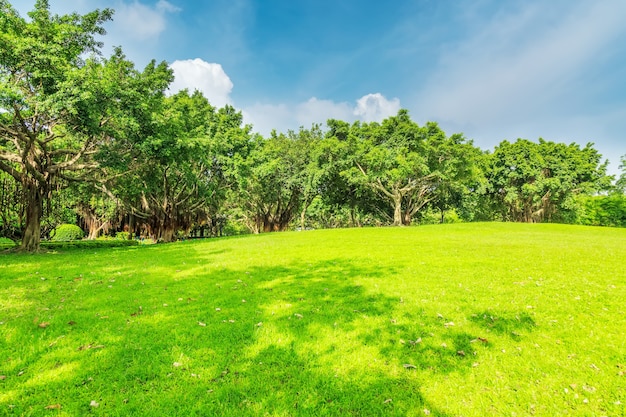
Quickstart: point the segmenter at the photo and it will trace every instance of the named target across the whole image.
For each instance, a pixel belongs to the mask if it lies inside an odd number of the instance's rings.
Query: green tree
[[[48,0],[37,1],[28,21],[18,15],[7,1],[0,0],[0,169],[13,177],[21,186],[25,202],[25,220],[21,250],[34,251],[39,247],[44,202],[50,200],[54,191],[65,186],[68,181],[83,181],[90,177],[99,165],[95,157],[100,146],[108,142],[120,143],[137,130],[138,121],[133,117],[142,111],[142,104],[152,96],[161,94],[172,79],[165,62],[157,66],[153,61],[141,75],[118,49],[109,60],[101,60],[98,55],[101,44],[95,40],[95,36],[105,34],[102,24],[111,19],[113,11],[109,9],[97,10],[84,15],[74,14],[59,16],[50,14]]]
[[[382,123],[354,124],[349,135],[355,139],[354,165],[343,173],[352,181],[377,193],[392,211],[393,225],[408,225],[425,205],[440,199],[444,209],[452,204],[456,194],[460,194],[466,185],[476,174],[472,157],[476,152],[471,142],[468,143],[462,135],[454,135],[448,138],[435,122],[428,122],[423,128],[411,120],[406,110],[400,110],[397,115],[386,119]]]
[[[252,150],[247,158],[238,164],[236,200],[241,209],[242,216],[249,229],[255,233],[287,230],[291,222],[299,212],[302,224],[307,208],[319,192],[320,171],[315,156],[317,145],[323,136],[319,126],[314,125],[311,130],[302,128],[298,132],[290,131],[285,134],[273,132],[269,138],[256,137]]]
[[[626,155],[623,155],[620,159],[620,164],[619,169],[622,171],[620,177],[617,179],[616,184],[616,188],[620,193],[625,194],[626,194]]]
[[[519,138],[514,144],[507,141],[501,142],[490,157],[490,165],[488,173],[490,195],[500,206],[505,219],[524,222],[555,221],[572,221],[571,217],[575,211],[574,196],[578,194],[589,194],[608,188],[610,179],[606,174],[606,162],[601,164],[601,155],[589,143],[583,148],[574,143],[569,145],[551,142],[540,139],[537,143]]]
[[[454,210],[465,219],[470,221],[473,217],[472,208],[478,195],[484,193],[486,182],[481,166],[483,156],[483,152],[461,134],[454,134],[448,137],[439,128],[436,124],[429,123],[424,127],[429,130],[427,137],[427,147],[428,165],[431,171],[436,173],[436,179],[433,184],[431,191],[433,197],[429,203],[429,207],[439,212],[440,222],[444,223],[446,211]]]
[[[190,95],[186,89],[170,97],[162,97],[152,108],[152,117],[142,129],[143,135],[133,142],[134,149],[126,156],[129,160],[121,170],[124,175],[118,176],[107,186],[110,193],[118,199],[119,203],[141,220],[157,240],[164,242],[170,242],[176,239],[176,234],[179,230],[188,231],[203,214],[208,202],[216,192],[214,179],[217,174],[213,168],[211,159],[209,129],[215,110],[201,93],[197,91]]]
[[[368,214],[380,215],[380,199],[371,188],[363,186],[359,178],[355,180],[352,168],[356,166],[357,151],[360,141],[361,124],[357,122],[351,126],[348,122],[332,119],[328,119],[327,124],[329,129],[319,147],[318,160],[324,176],[320,180],[320,197],[324,205],[328,207],[328,215],[337,218],[343,218],[342,212],[345,208],[349,214],[350,223],[339,223],[340,226],[349,225],[353,227],[362,226],[363,222]]]

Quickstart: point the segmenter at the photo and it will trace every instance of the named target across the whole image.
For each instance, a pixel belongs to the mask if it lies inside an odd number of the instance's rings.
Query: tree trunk
[[[26,225],[23,236],[21,245],[19,251],[32,252],[39,250],[41,235],[41,219],[43,212],[43,198],[44,192],[38,188],[36,184],[26,184],[24,187],[24,191],[26,195]]]
[[[306,211],[308,207],[309,206],[305,204],[305,205],[301,212],[300,219],[300,223],[301,231],[304,231],[305,229],[305,225]]]
[[[172,225],[166,225],[161,231],[161,235],[159,241],[165,243],[169,243],[175,241],[175,227]]]
[[[401,202],[402,204],[402,196],[400,193],[396,192],[393,194],[394,212],[394,218],[393,225],[396,226],[403,226],[403,220]]]

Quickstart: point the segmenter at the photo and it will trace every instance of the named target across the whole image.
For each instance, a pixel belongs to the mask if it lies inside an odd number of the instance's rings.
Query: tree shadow
[[[521,333],[532,331],[537,326],[533,318],[526,312],[517,313],[501,312],[497,313],[487,310],[482,312],[473,314],[468,319],[482,328],[500,335],[507,335],[514,340],[521,340]]]
[[[52,281],[47,291],[54,291],[66,300],[46,311],[49,328],[23,325],[30,317],[22,319],[22,327],[11,324],[13,333],[5,350],[14,358],[0,365],[0,370],[9,377],[4,382],[6,394],[0,401],[0,410],[14,404],[13,413],[26,415],[49,405],[33,403],[32,398],[47,398],[50,404],[62,403],[64,411],[71,414],[98,414],[191,415],[404,415],[429,410],[431,416],[446,416],[422,396],[420,372],[436,373],[467,372],[471,367],[475,336],[445,326],[439,318],[401,308],[399,300],[361,283],[363,278],[374,278],[389,274],[374,267],[340,259],[327,261],[238,269],[204,270],[203,265],[191,264],[170,271],[163,278],[129,275],[122,265],[116,268],[111,280],[98,276],[77,279],[72,275]],[[220,251],[204,252],[203,261],[220,256]],[[92,399],[101,403],[98,409],[88,407]],[[31,340],[31,348],[17,346]]]

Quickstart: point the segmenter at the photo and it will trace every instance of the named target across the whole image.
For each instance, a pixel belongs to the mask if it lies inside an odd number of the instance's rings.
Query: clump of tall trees
[[[405,109],[379,123],[350,123],[338,120],[263,137],[243,122],[242,114],[230,106],[215,109],[200,92],[181,91],[173,95],[164,94],[174,77],[166,62],[152,62],[139,71],[118,47],[110,57],[102,57],[97,37],[104,34],[103,24],[113,17],[110,8],[85,14],[52,15],[46,0],[38,0],[27,21],[5,0],[0,0],[0,235],[21,240],[21,250],[34,252],[57,223],[78,223],[91,239],[124,231],[129,236],[147,236],[166,243],[185,236],[211,236],[248,231],[258,233],[310,227],[341,227],[371,225],[406,225],[428,222],[491,220],[535,222],[553,221],[626,227],[626,173],[613,185],[601,156],[590,144],[585,145],[523,140],[501,142],[492,153],[481,150],[461,134],[448,135],[434,122],[418,125]]]

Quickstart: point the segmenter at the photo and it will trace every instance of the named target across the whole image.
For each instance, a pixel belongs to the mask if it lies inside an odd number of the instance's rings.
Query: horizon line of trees
[[[502,141],[493,152],[481,150],[461,134],[448,135],[433,121],[419,127],[405,109],[377,124],[328,119],[325,130],[319,125],[281,133],[274,131],[266,138],[256,134],[233,107],[214,108],[200,92],[181,91],[168,97],[165,93],[174,77],[166,62],[152,62],[139,72],[118,47],[108,59],[101,56],[94,36],[104,34],[102,24],[113,17],[110,8],[82,15],[51,16],[47,0],[38,0],[27,22],[5,0],[0,0],[0,236],[21,240],[20,250],[33,251],[57,224],[76,223],[84,229],[90,239],[117,232],[169,242],[185,236],[216,236],[246,232],[259,233],[299,228],[340,227],[372,225],[406,225],[431,222],[493,220],[533,222],[558,222],[626,226],[626,156],[622,158],[622,175],[617,181],[606,173],[607,164],[591,143],[584,146],[539,140]]]

